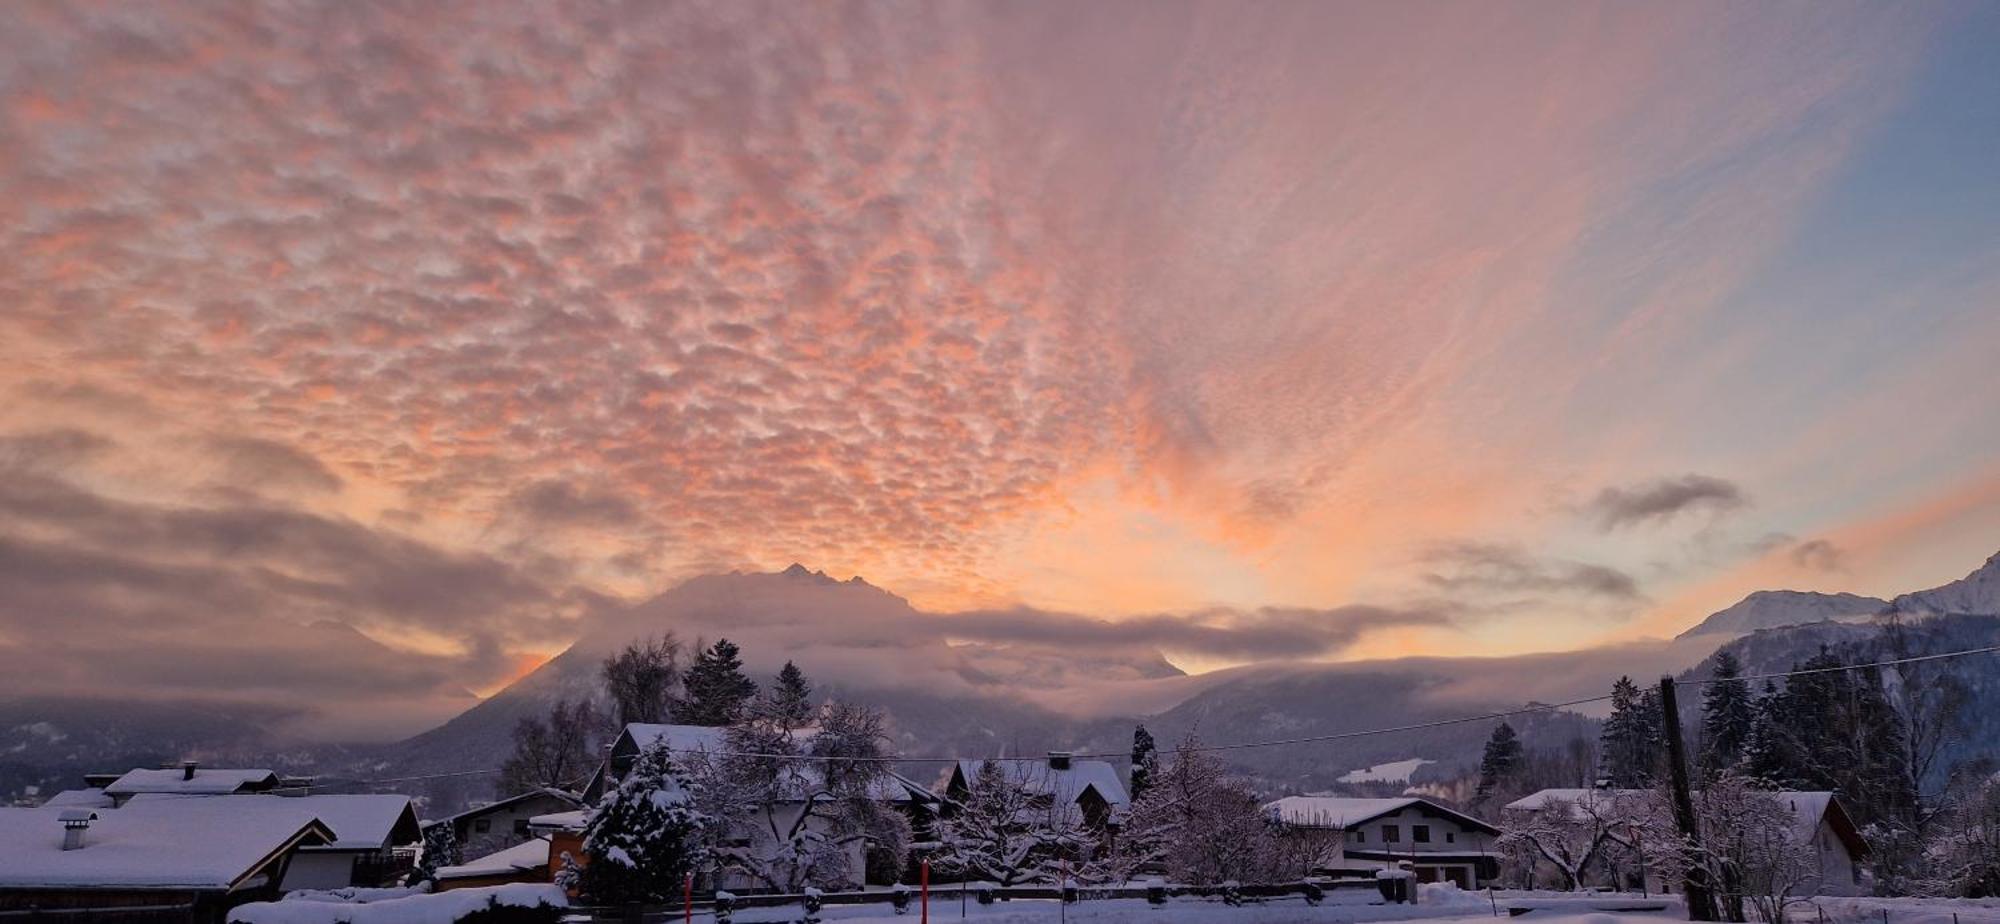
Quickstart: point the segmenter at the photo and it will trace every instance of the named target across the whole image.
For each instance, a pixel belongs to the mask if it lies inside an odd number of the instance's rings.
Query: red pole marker
[[[920,873],[921,919],[921,924],[928,924],[928,885],[930,864],[927,858],[921,862]]]
[[[684,881],[684,922],[691,922],[692,918],[692,884],[693,878],[691,873],[685,876]]]

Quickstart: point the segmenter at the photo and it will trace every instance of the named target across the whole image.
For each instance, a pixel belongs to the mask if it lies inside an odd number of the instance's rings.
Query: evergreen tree
[[[1824,648],[1818,654],[1796,665],[1784,688],[1769,696],[1754,726],[1756,739],[1750,772],[1765,783],[1800,789],[1838,791],[1859,824],[1908,823],[1917,811],[1917,793],[1908,773],[1910,740],[1900,715],[1889,701],[1878,669],[1850,670],[1840,656]]]
[[[1756,708],[1748,682],[1741,679],[1742,664],[1733,652],[1725,650],[1717,655],[1713,684],[1705,686],[1702,707],[1703,750],[1701,764],[1710,776],[1735,768],[1743,761],[1745,748],[1751,736]]]
[[[462,860],[453,825],[448,821],[438,821],[424,828],[420,856],[414,869],[408,880],[411,885],[428,881],[435,881],[437,870],[443,867],[458,865]]]
[[[1791,768],[1792,762],[1788,751],[1782,698],[1773,681],[1766,680],[1763,695],[1754,702],[1752,725],[1743,749],[1744,775],[1769,789],[1786,789],[1792,786]]]
[[[683,683],[686,695],[674,708],[674,720],[682,724],[718,727],[730,725],[741,718],[745,708],[757,691],[756,683],[743,674],[739,646],[723,638],[701,651],[685,674]]]
[[[1135,727],[1131,755],[1131,767],[1129,793],[1132,801],[1136,802],[1150,787],[1159,770],[1158,758],[1155,740],[1148,730],[1141,724]]]
[[[812,688],[801,670],[792,661],[787,661],[777,676],[772,689],[757,699],[754,707],[760,720],[770,723],[787,734],[811,724],[816,712],[812,697]]]
[[[1612,694],[1612,711],[1604,724],[1601,739],[1603,770],[1601,782],[1608,787],[1620,789],[1642,789],[1650,786],[1662,762],[1662,711],[1657,690],[1641,691],[1627,675],[1615,682]]]
[[[1525,756],[1524,748],[1515,731],[1508,722],[1502,721],[1494,730],[1485,747],[1480,767],[1478,783],[1473,802],[1473,806],[1482,806],[1489,800],[1500,785],[1515,776],[1522,766]]]
[[[693,808],[689,782],[671,758],[664,739],[645,747],[618,788],[607,794],[585,828],[583,849],[588,861],[577,874],[580,891],[593,903],[664,902],[680,894],[684,878],[703,857],[699,837],[706,819]]]

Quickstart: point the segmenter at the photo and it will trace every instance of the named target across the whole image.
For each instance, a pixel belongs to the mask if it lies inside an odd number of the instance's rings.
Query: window
[[[1390,824],[1386,824],[1382,826],[1382,839],[1384,843],[1395,843],[1400,841],[1400,829],[1398,825]]]
[[[1455,843],[1455,832],[1447,831],[1445,834],[1445,843]]]
[[[1431,831],[1429,825],[1418,824],[1412,826],[1412,840],[1416,843],[1429,843],[1431,840]]]
[[[491,823],[490,819],[484,818],[475,819],[474,826],[475,833],[489,833],[491,828]]]
[[[529,832],[529,820],[524,818],[514,820],[513,828],[515,835],[526,836]]]
[[[1352,832],[1355,843],[1366,843],[1366,833],[1364,829],[1356,829]]]

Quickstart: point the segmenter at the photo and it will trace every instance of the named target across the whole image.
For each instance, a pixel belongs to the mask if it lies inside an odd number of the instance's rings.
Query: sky
[[[894,590],[925,612],[1211,640],[1275,624],[1309,633],[1315,659],[1521,653],[1670,636],[1752,590],[1777,587],[1890,595],[1962,577],[2000,547],[2000,177],[2000,8],[1972,3],[532,3],[6,4],[0,20],[0,683],[0,695],[266,696],[352,706],[491,691],[563,648],[595,617],[702,574],[803,564]],[[1268,656],[1256,646],[1195,642],[1173,656],[1196,672]]]

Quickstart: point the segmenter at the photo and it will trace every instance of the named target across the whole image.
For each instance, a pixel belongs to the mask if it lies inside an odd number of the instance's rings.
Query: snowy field
[[[989,924],[1197,924],[1290,924],[1424,921],[1496,924],[1516,918],[1510,911],[1520,908],[1523,924],[1608,924],[1683,921],[1685,911],[1676,899],[1625,894],[1498,891],[1492,895],[1430,885],[1417,905],[1382,904],[1367,891],[1331,892],[1321,906],[1309,906],[1301,898],[1285,898],[1230,907],[1217,900],[1178,898],[1159,908],[1137,898],[1089,901],[1063,906],[1052,900],[1016,900],[983,906],[972,900],[961,907],[955,894],[933,894],[930,918],[939,924],[960,920]],[[346,896],[384,899],[350,904],[335,893],[237,908],[230,920],[247,924],[445,924],[497,897],[504,904],[524,905],[563,900],[550,886],[518,885],[435,894]],[[1794,905],[1788,912],[1792,924],[1993,924],[2000,924],[2000,899],[1977,900],[1826,898]],[[829,924],[914,924],[921,918],[913,901],[909,914],[897,915],[887,904],[827,905],[820,917]],[[803,918],[801,906],[743,909],[734,913],[733,924],[790,924]],[[696,912],[692,920],[710,924],[716,920],[711,912]],[[654,915],[648,921],[681,921],[680,915]],[[573,914],[571,921],[590,920]]]
[[[1420,758],[1411,758],[1376,765],[1366,768],[1350,771],[1338,778],[1338,782],[1351,784],[1366,783],[1406,783],[1418,768],[1434,762]]]

